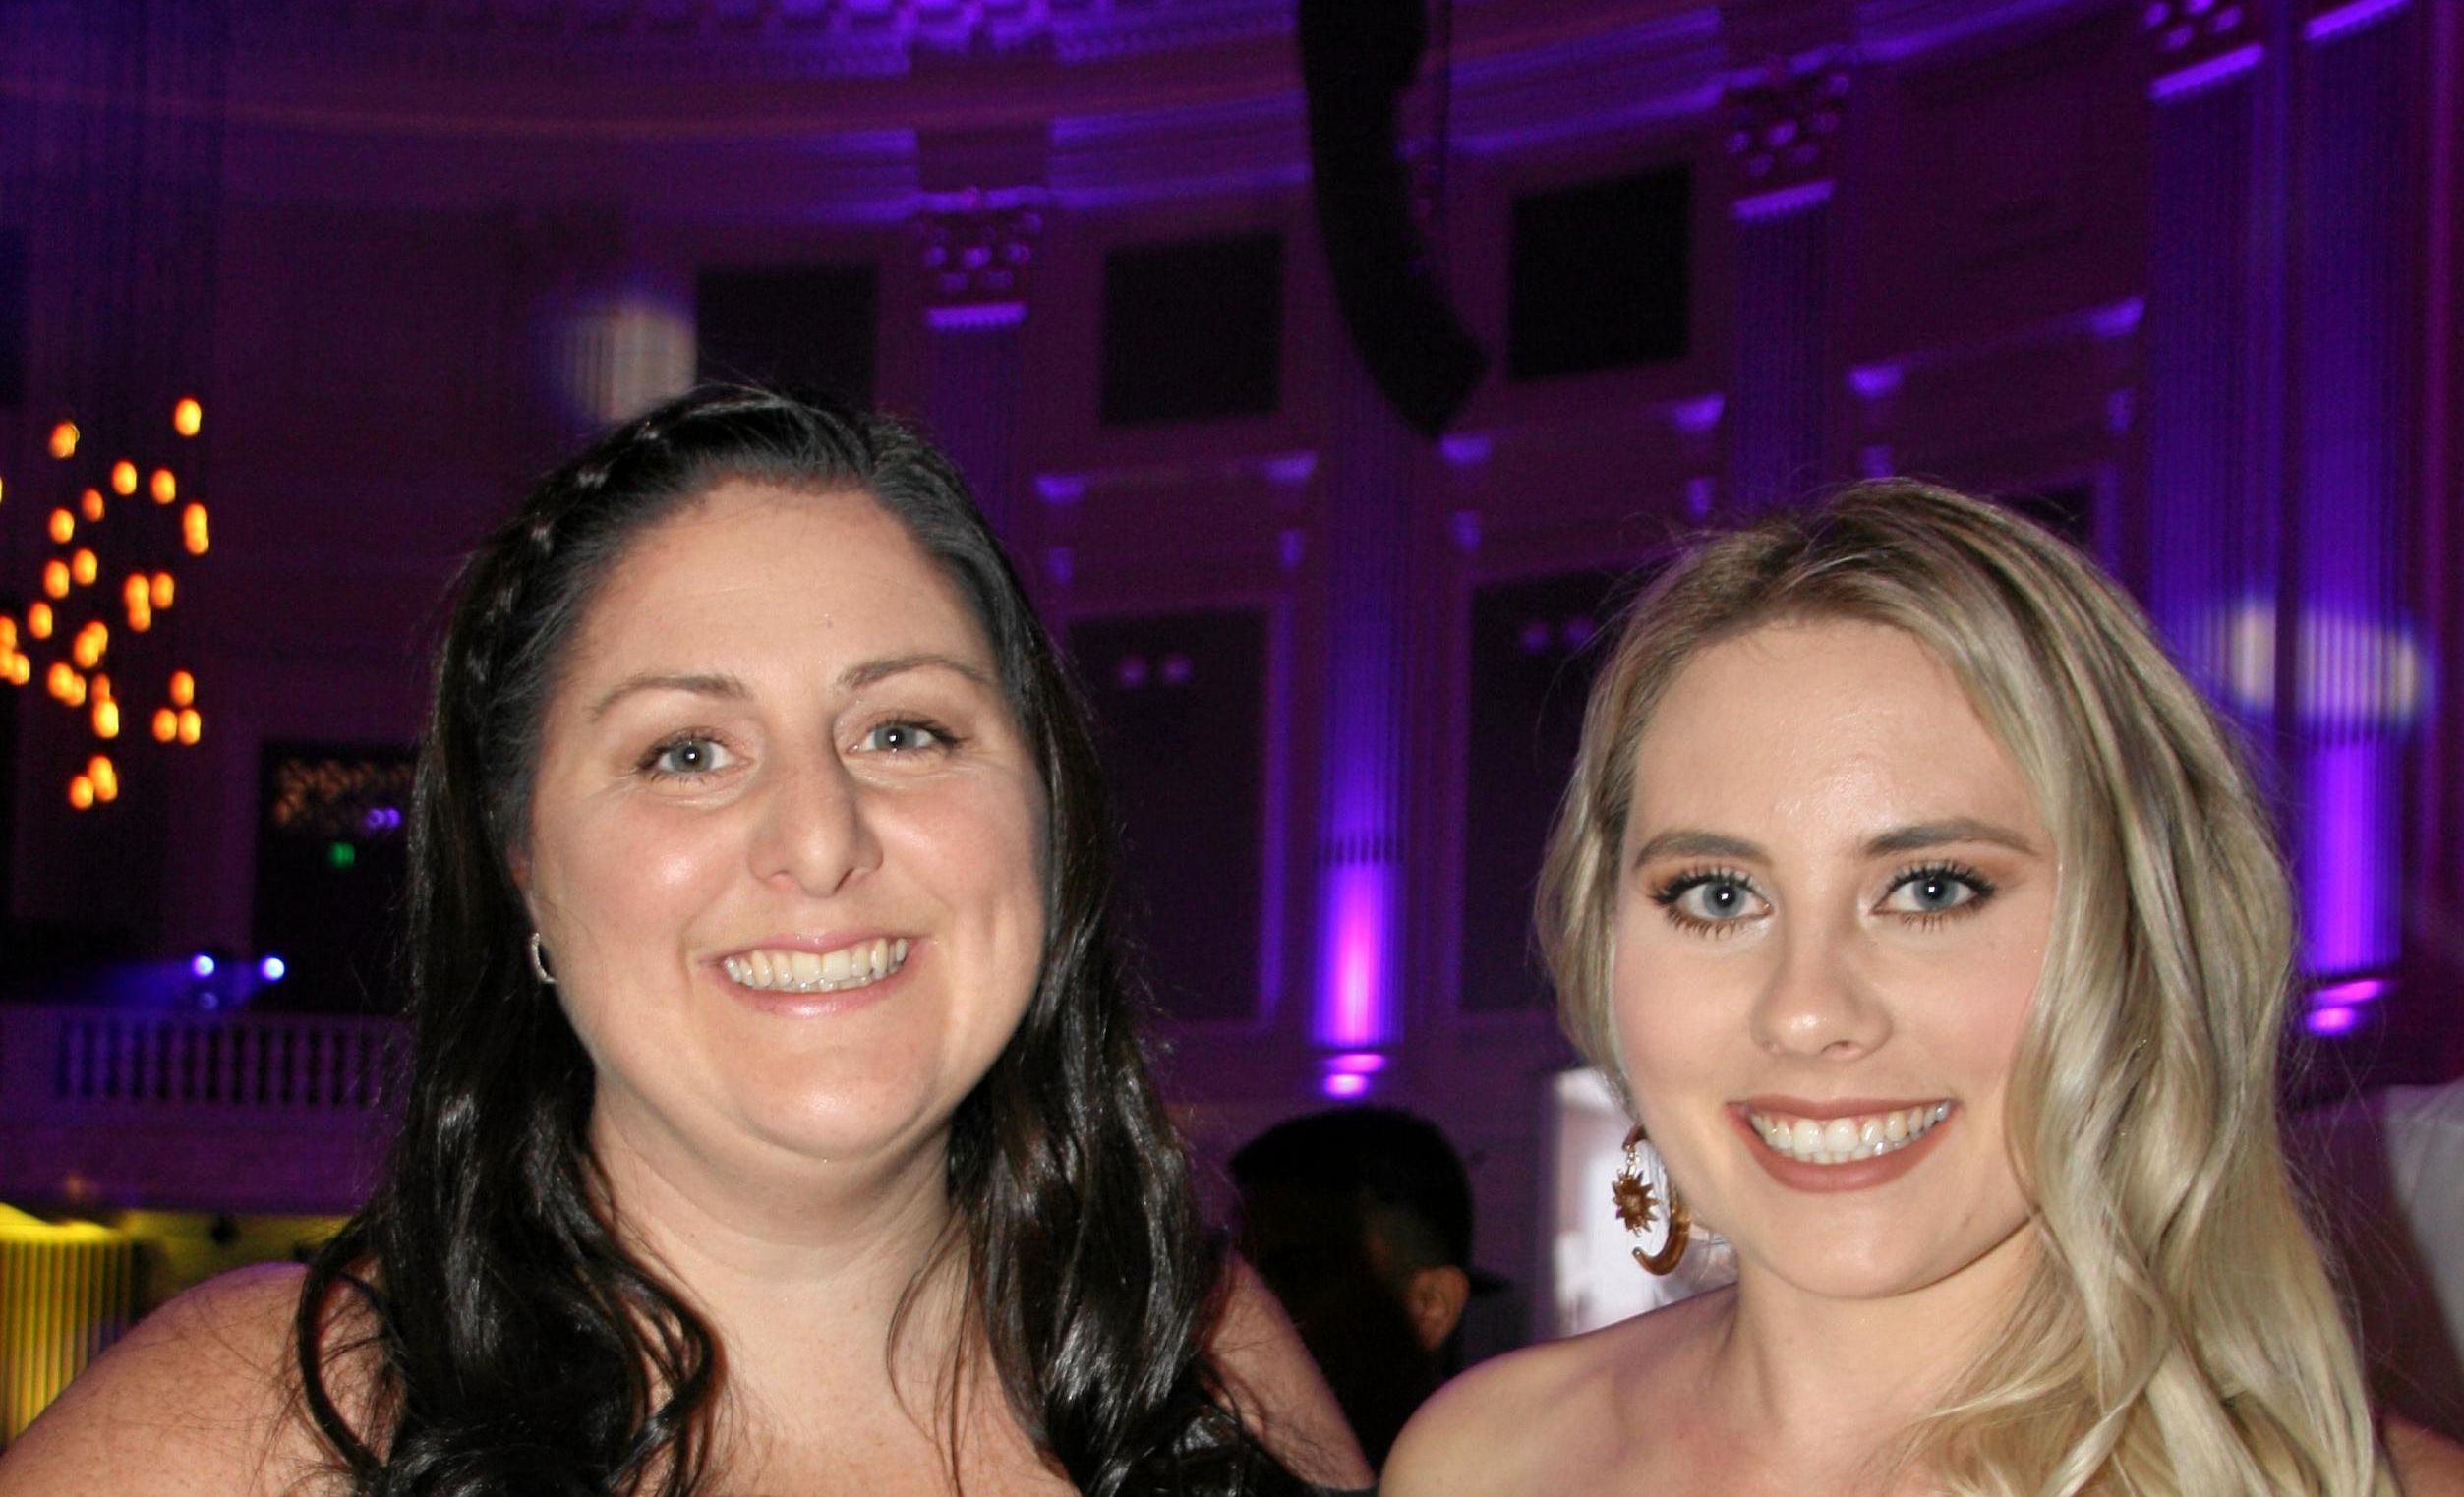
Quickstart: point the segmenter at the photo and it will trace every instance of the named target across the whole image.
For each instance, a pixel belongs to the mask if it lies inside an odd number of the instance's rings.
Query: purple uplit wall
[[[1318,831],[1319,909],[1313,1035],[1319,1045],[1345,1050],[1382,1045],[1394,1036],[1402,947],[1404,808],[1410,549],[1415,440],[1346,349],[1332,377],[1330,395],[1341,434],[1323,465],[1327,553],[1324,590],[1326,645],[1321,808]]]
[[[2291,402],[2298,510],[2287,593],[2299,599],[2294,663],[2301,777],[2295,857],[2307,936],[2306,968],[2322,976],[2386,970],[2401,956],[2403,753],[2414,706],[2404,688],[2413,642],[2400,555],[2411,513],[2413,370],[2405,349],[2415,323],[2411,260],[2418,251],[2418,157],[2404,84],[2421,39],[2410,4],[2371,4],[2307,27],[2299,53],[2299,244]]]
[[[2300,897],[2304,971],[2322,977],[2390,970],[2402,955],[2403,758],[2425,672],[2406,602],[2403,540],[2415,519],[2411,457],[2419,162],[2407,84],[2420,41],[2411,5],[2354,7],[2307,27],[2289,7],[2266,12],[2264,39],[2218,38],[2205,58],[2175,25],[2154,28],[2155,174],[2148,349],[2148,604],[2161,628],[2213,695],[2239,716],[2267,755],[2283,805]],[[2354,1028],[2363,1012],[2353,1004],[2330,1004],[2341,1013],[2320,1032]]]

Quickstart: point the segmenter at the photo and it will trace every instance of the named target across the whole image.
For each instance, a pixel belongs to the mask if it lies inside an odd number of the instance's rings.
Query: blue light
[[[268,954],[263,957],[259,964],[259,973],[263,981],[271,983],[280,982],[287,973],[287,965],[281,956]]]
[[[193,976],[200,979],[209,978],[216,972],[216,962],[210,954],[200,952],[193,956],[189,966]]]

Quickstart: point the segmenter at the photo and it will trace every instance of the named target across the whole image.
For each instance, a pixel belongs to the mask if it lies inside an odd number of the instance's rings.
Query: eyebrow
[[[601,696],[590,710],[590,720],[596,721],[603,718],[619,702],[628,696],[651,691],[671,691],[702,696],[741,700],[752,695],[742,679],[723,673],[687,673],[644,672],[625,678]]]
[[[977,686],[990,690],[995,688],[995,683],[985,671],[969,662],[954,657],[936,653],[918,653],[862,662],[849,668],[840,678],[840,687],[851,690],[859,689],[896,675],[919,669],[944,669],[958,674]]]
[[[721,672],[644,672],[625,678],[600,697],[590,710],[590,720],[596,722],[626,697],[648,691],[666,691],[732,700],[749,700],[751,689],[738,677]],[[936,653],[921,653],[861,662],[842,673],[838,684],[842,690],[858,690],[894,676],[914,670],[938,668],[949,670],[985,689],[994,689],[992,680],[983,670],[960,659]]]
[[[1878,835],[1864,845],[1869,856],[1886,856],[1951,844],[1982,842],[1997,845],[2024,854],[2035,851],[2033,844],[2019,833],[1992,823],[1972,818],[1957,818],[1910,825]]]
[[[1768,859],[1765,850],[1757,844],[1743,839],[1705,831],[1685,829],[1659,833],[1638,846],[1631,861],[1636,867],[1666,857],[1719,857],[1762,861]]]
[[[1862,850],[1867,857],[1884,857],[1948,845],[1982,842],[2001,846],[2022,853],[2033,853],[2034,845],[2018,833],[1992,823],[1972,818],[1955,818],[1895,828],[1867,839]],[[1655,835],[1637,848],[1630,862],[1638,867],[1662,858],[1684,857],[1768,861],[1767,850],[1752,841],[1713,832],[1679,828]]]

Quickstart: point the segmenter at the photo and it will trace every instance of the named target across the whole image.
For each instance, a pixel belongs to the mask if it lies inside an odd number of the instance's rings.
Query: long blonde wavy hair
[[[2059,885],[2049,946],[2008,1091],[2010,1150],[2036,1218],[2033,1265],[2000,1335],[1896,1452],[1955,1493],[2016,1497],[2102,1494],[2393,1494],[2341,1306],[2296,1203],[2278,1141],[2276,1074],[2293,948],[2287,885],[2265,813],[2221,724],[2165,655],[2139,609],[2098,570],[2040,528],[1982,501],[1905,480],[1860,485],[1812,509],[1698,540],[1633,603],[1607,652],[1543,873],[1537,921],[1568,1031],[1589,1059],[1623,1088],[1609,994],[1619,866],[1639,738],[1672,678],[1703,647],[1775,621],[1839,617],[1902,629],[1947,664],[2028,780],[2058,848]]]

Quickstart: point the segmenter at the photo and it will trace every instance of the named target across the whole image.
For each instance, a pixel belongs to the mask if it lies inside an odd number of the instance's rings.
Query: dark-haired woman
[[[1107,927],[1106,825],[1080,707],[955,471],[897,425],[750,390],[691,393],[621,428],[546,481],[468,565],[442,651],[420,770],[412,853],[413,1067],[401,1136],[376,1196],[307,1270],[222,1279],[165,1309],[98,1363],[0,1465],[0,1492],[699,1493],[1284,1493],[1366,1484],[1367,1471],[1313,1369],[1254,1280],[1209,1252],[1196,1223],[1182,1155],[1144,1071]]]

